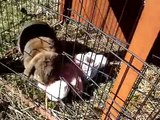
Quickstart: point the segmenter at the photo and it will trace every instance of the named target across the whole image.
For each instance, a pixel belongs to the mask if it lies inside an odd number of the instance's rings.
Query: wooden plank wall
[[[138,56],[144,61],[145,61],[157,37],[158,34],[159,36],[160,26],[160,21],[159,23],[160,17],[160,10],[159,3],[160,5],[160,0],[147,0],[147,1],[142,12],[140,19],[135,32],[132,39],[130,47],[128,49],[134,53]],[[138,74],[132,69],[130,67],[123,63],[122,65],[121,63],[121,68],[110,94],[110,96],[115,102],[109,99],[106,102],[106,106],[110,106],[111,107],[106,108],[102,117],[102,120],[107,120],[109,119],[116,120],[124,104],[124,102],[127,98],[127,97],[130,93],[135,82],[136,82]],[[129,62],[129,61],[133,61],[131,62],[130,62],[137,70],[141,70],[143,63],[139,60],[131,55],[128,51],[125,57],[125,60]],[[117,102],[118,104],[118,105],[116,104]],[[107,109],[110,108],[112,109]],[[107,117],[106,115],[107,112]],[[122,81],[122,85],[121,83]]]
[[[108,0],[70,0],[71,3],[72,1],[72,8],[71,6],[72,11],[71,14],[71,18],[82,23],[87,23],[83,19],[79,17],[79,15],[83,16],[83,18],[89,21],[95,25],[97,27],[101,29],[106,33],[112,35],[125,42],[126,42],[126,38],[125,38],[123,33],[120,27],[119,26],[117,19],[115,16],[113,11],[112,8],[111,8]],[[63,1],[65,0],[61,0]]]

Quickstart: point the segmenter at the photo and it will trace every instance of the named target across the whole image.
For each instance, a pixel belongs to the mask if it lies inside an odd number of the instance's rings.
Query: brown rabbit
[[[59,54],[55,52],[53,40],[51,38],[45,37],[36,37],[38,38],[34,38],[30,40],[29,40],[25,46],[23,56],[24,61],[23,61],[25,69],[23,73],[29,77],[32,75],[33,75],[34,79],[39,80],[37,81],[41,82],[45,84],[48,84],[54,80],[53,77],[57,77],[55,76],[53,71],[54,69],[54,60],[58,55]]]

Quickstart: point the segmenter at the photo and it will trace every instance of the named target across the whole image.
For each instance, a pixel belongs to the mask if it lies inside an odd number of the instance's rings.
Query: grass
[[[20,96],[22,95],[22,93],[21,89],[17,86],[13,87],[15,88],[9,91],[5,86],[5,84],[9,84],[5,82],[7,81],[2,77],[1,76],[0,80],[4,82],[2,83],[1,81],[0,88],[0,103],[2,110],[1,108],[0,113],[1,117],[0,115],[1,120],[8,120],[6,119],[12,120],[10,119],[19,120],[36,120],[34,119],[38,120],[45,119],[42,116],[33,111],[33,110],[35,106],[28,107],[22,100]],[[12,86],[14,85],[12,84],[11,84]],[[7,79],[8,81],[8,76]]]

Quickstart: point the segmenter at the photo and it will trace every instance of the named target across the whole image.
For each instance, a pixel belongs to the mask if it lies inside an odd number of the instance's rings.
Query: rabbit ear
[[[25,67],[24,74],[28,77],[29,77],[34,74],[35,70],[35,66],[33,64],[29,64],[27,67],[26,69]]]

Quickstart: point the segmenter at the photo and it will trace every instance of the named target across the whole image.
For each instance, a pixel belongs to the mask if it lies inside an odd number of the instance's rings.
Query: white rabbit
[[[59,99],[62,99],[66,97],[67,96],[70,89],[68,85],[65,81],[61,80],[57,80],[59,81],[56,81],[52,83],[47,86],[44,85],[40,83],[38,83],[38,87],[47,92],[46,93],[46,94],[49,99],[53,101],[59,101]]]
[[[105,66],[107,62],[107,58],[105,56],[98,54],[97,56],[96,53],[90,52],[89,52],[85,54],[77,54],[75,57],[75,63],[77,64],[82,68],[83,72],[88,76],[86,76],[87,80],[89,76],[91,78],[95,77],[96,73],[97,75],[97,71],[100,67],[101,68]]]

